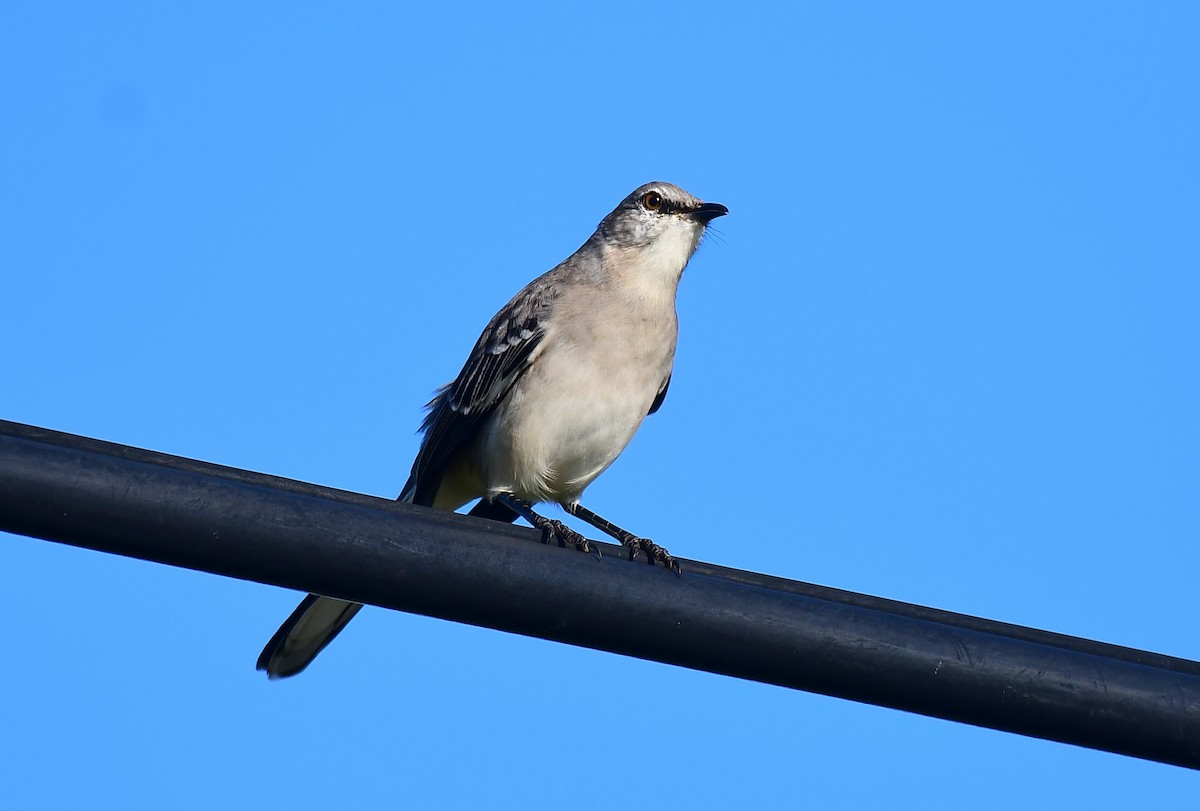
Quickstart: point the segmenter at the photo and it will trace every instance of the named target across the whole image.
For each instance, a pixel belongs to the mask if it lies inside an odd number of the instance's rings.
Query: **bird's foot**
[[[583,552],[594,553],[598,558],[600,553],[598,548],[594,548],[586,537],[566,526],[563,522],[553,519],[544,519],[545,523],[541,524],[542,542],[547,544],[554,542],[564,549],[568,544]]]
[[[629,549],[629,560],[634,561],[639,551],[645,552],[647,563],[653,565],[657,562],[662,564],[666,568],[674,572],[678,577],[681,573],[681,568],[677,560],[663,547],[648,539],[631,536],[627,539],[622,539],[622,543]]]

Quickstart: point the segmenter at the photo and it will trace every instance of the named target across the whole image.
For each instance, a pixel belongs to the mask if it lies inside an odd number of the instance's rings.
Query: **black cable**
[[[0,529],[115,553],[689,667],[1200,769],[1200,663],[1176,658],[698,562],[683,560],[683,576],[629,561],[609,544],[602,559],[541,543],[537,531],[26,426],[0,421]]]

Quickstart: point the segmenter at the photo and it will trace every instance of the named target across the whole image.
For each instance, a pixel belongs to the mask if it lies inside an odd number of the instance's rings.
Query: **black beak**
[[[703,203],[697,208],[689,212],[687,216],[691,218],[707,225],[712,220],[718,217],[728,214],[728,208],[724,205],[717,203]]]

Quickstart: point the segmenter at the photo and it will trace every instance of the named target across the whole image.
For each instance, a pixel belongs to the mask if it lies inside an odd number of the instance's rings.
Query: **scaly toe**
[[[647,561],[651,566],[656,562],[660,562],[666,568],[674,572],[677,576],[681,574],[681,568],[677,560],[663,547],[649,540],[642,539],[641,543],[647,555]]]
[[[562,521],[550,519],[543,529],[543,542],[548,542],[552,539],[556,541],[560,547],[564,548],[569,544],[582,552],[591,552],[592,548],[588,539],[579,533],[566,526]]]
[[[629,552],[628,560],[632,561],[636,560],[637,555],[643,548],[643,541],[638,538],[633,538],[629,540],[622,539],[622,543],[628,548]]]

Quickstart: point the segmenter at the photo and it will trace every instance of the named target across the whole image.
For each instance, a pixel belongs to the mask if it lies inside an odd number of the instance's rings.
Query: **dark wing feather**
[[[544,278],[524,289],[488,323],[456,379],[439,390],[428,406],[429,411],[421,427],[424,438],[405,491],[413,490],[412,503],[427,505],[432,504],[447,468],[464,448],[473,442],[483,422],[528,367],[545,334],[545,322],[558,291],[555,285],[546,283]]]
[[[671,380],[671,376],[668,376],[662,387],[657,394],[646,415],[651,415],[657,412],[661,407],[667,394]]]

